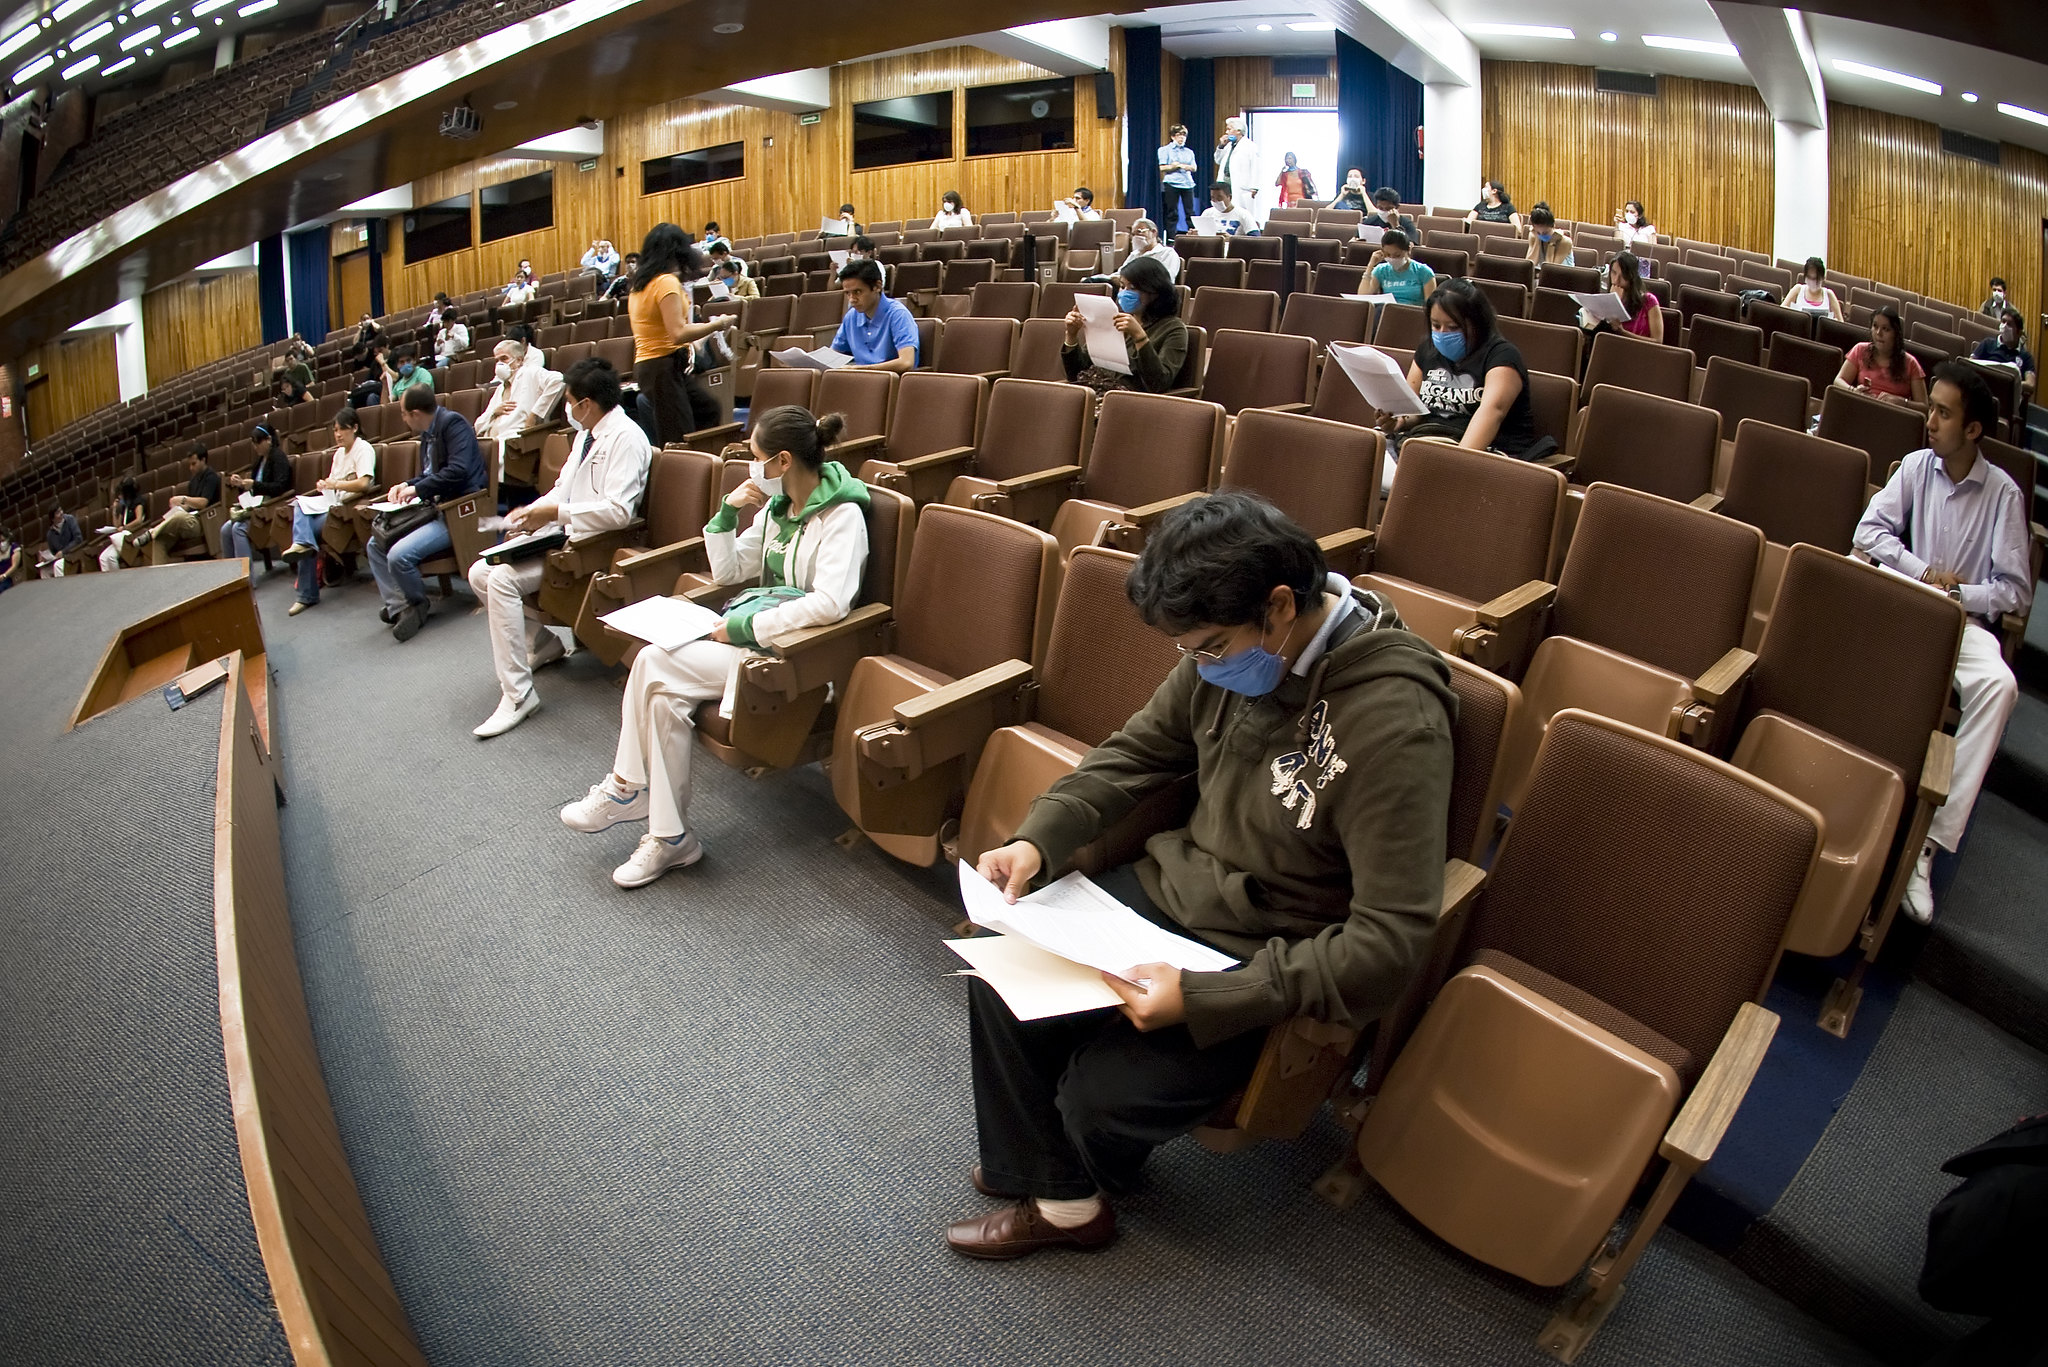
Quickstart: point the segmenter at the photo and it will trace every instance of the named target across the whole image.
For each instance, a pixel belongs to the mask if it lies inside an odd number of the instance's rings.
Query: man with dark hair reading
[[[909,372],[919,365],[919,341],[916,322],[905,305],[883,293],[881,266],[870,259],[851,259],[837,276],[848,307],[829,349],[851,356],[855,365],[888,371]]]
[[[1229,972],[1188,972],[1163,964],[1133,965],[1121,980],[1104,975],[1121,1007],[1020,1023],[988,985],[970,978],[972,1065],[981,1153],[972,1185],[1014,1203],[951,1225],[947,1242],[964,1256],[1007,1260],[1049,1247],[1100,1249],[1117,1233],[1108,1199],[1133,1189],[1150,1149],[1197,1126],[1249,1080],[1270,1026],[1296,1015],[1361,1028],[1396,1002],[1433,931],[1442,898],[1455,700],[1446,663],[1380,599],[1331,572],[1309,534],[1255,495],[1227,490],[1188,503],[1161,520],[1130,576],[1127,592],[1146,622],[1172,637],[1185,656],[1139,713],[1034,802],[1013,841],[982,856],[977,871],[1012,899],[1061,870],[1073,854],[1173,781],[1199,775],[1200,793],[1188,826],[1150,837],[1144,857],[1097,880],[1140,914],[1244,961]]]

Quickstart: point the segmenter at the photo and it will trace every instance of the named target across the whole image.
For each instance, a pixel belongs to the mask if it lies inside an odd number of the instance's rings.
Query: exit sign
[[[1292,98],[1299,99],[1314,98],[1316,93],[1315,86],[1311,83],[1297,83],[1291,85]]]
[[[800,115],[799,122],[802,126],[814,125],[820,122],[822,117],[820,112],[811,112]]]

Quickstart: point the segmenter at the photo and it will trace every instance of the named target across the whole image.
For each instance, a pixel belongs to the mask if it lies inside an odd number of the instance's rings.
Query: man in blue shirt
[[[854,365],[888,371],[909,372],[919,364],[919,341],[916,322],[905,305],[883,294],[881,270],[875,261],[861,259],[849,261],[838,276],[848,307],[830,349],[853,357]]]
[[[1197,212],[1194,173],[1198,165],[1196,154],[1186,146],[1188,131],[1185,125],[1175,124],[1169,131],[1169,142],[1158,149],[1157,160],[1161,172],[1163,192],[1163,216],[1167,234],[1190,230]]]
[[[460,414],[440,406],[431,390],[423,385],[407,389],[401,406],[404,423],[419,438],[419,474],[411,483],[395,485],[383,495],[387,501],[403,504],[419,500],[431,503],[443,502],[483,489],[488,476],[474,430]],[[452,543],[446,524],[438,517],[389,546],[373,535],[366,552],[384,604],[382,619],[393,626],[395,639],[408,642],[421,628],[431,609],[419,565],[448,552]]]

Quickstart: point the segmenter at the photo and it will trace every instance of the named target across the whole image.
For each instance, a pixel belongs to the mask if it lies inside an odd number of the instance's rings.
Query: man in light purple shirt
[[[1877,563],[1950,595],[1969,615],[1954,675],[1962,707],[1950,795],[1933,820],[1903,899],[1906,913],[1924,924],[1932,919],[1931,866],[1936,849],[1955,851],[2018,696],[2014,675],[2003,659],[1996,631],[2002,615],[2025,612],[2033,592],[2026,493],[1978,451],[1979,438],[1995,426],[1998,405],[1984,379],[1967,365],[1951,361],[1936,368],[1930,381],[1927,432],[1931,447],[1908,455],[1897,473],[1870,504],[1856,530],[1853,544]]]

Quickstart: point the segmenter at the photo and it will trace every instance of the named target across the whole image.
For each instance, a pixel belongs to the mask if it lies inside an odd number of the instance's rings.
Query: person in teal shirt
[[[1434,289],[1435,275],[1431,268],[1412,259],[1410,243],[1405,233],[1398,230],[1386,230],[1376,254],[1379,259],[1370,267],[1369,276],[1375,288],[1368,292],[1391,294],[1397,303],[1420,306]]]

